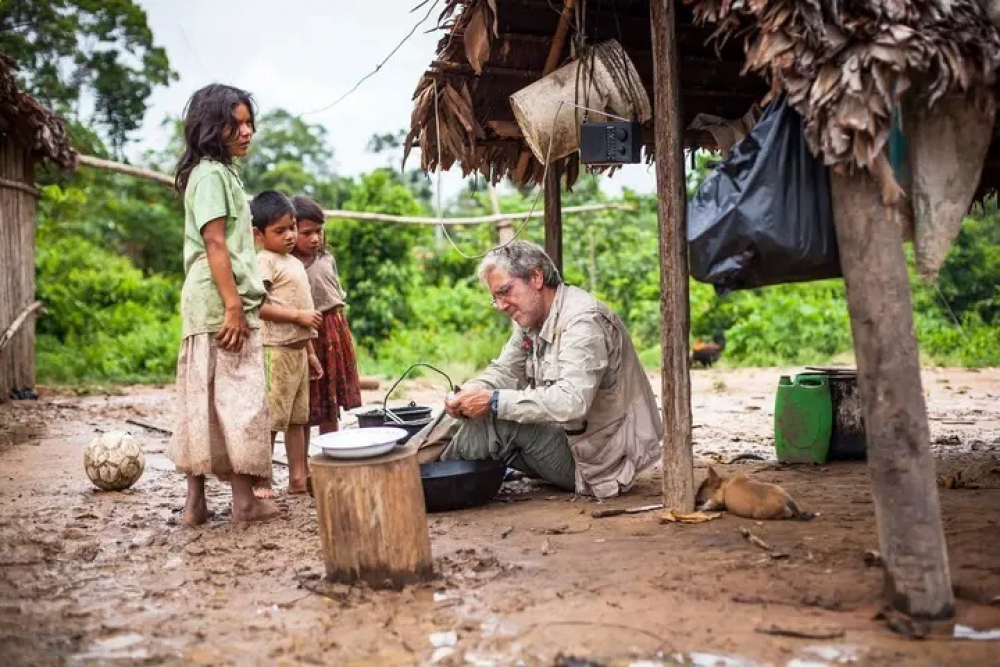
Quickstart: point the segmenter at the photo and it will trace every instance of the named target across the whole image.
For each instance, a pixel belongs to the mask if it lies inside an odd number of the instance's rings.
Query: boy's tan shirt
[[[259,267],[267,292],[267,302],[277,306],[299,310],[314,310],[314,306],[309,283],[305,268],[300,260],[293,256],[262,249],[257,254]],[[273,322],[264,320],[262,324],[262,337],[264,345],[270,347],[292,346],[319,336],[314,329],[290,322]]]

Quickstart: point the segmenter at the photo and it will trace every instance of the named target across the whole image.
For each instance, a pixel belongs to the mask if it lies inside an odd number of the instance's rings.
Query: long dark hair
[[[201,159],[207,157],[228,165],[233,161],[225,144],[231,137],[227,134],[236,131],[234,108],[241,103],[249,109],[251,126],[255,128],[255,104],[249,92],[230,86],[221,84],[211,84],[196,91],[189,100],[184,111],[184,131],[185,149],[175,171],[175,187],[182,195],[186,189],[191,172]]]

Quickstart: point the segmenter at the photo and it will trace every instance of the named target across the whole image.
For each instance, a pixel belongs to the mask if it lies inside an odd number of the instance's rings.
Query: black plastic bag
[[[720,295],[736,290],[776,284],[825,279],[842,276],[834,226],[827,166],[809,152],[804,135],[801,116],[786,103],[783,95],[769,105],[756,125],[704,181],[687,206],[687,236],[691,274],[696,280],[713,284]]]

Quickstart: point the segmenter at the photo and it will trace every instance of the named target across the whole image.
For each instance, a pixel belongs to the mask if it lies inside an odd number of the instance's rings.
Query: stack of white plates
[[[353,459],[375,457],[389,452],[395,447],[397,442],[407,436],[407,432],[403,429],[391,427],[371,427],[342,430],[321,435],[310,442],[320,448],[325,455],[337,458]]]

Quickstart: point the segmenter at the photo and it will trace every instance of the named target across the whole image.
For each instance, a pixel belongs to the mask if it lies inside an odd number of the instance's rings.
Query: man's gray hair
[[[528,281],[536,269],[541,272],[543,279],[543,284],[548,287],[556,287],[563,282],[553,261],[540,246],[531,242],[522,240],[515,240],[507,244],[493,248],[482,260],[478,269],[478,277],[484,284],[488,274],[495,268],[503,269],[513,277]]]

